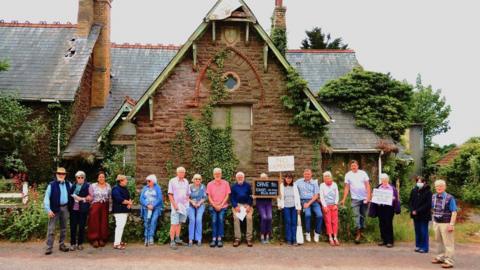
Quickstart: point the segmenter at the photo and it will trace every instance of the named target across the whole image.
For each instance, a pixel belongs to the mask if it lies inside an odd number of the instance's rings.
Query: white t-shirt
[[[345,176],[345,183],[350,185],[350,190],[351,198],[357,200],[365,200],[367,197],[367,191],[365,185],[366,182],[369,182],[369,178],[366,172],[362,170],[358,170],[356,173],[349,171]]]

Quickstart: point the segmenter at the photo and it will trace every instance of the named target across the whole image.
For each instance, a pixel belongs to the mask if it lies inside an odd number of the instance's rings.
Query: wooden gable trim
[[[103,139],[105,135],[109,133],[114,126],[125,112],[131,112],[133,108],[132,107],[134,106],[130,105],[127,101],[125,101],[121,108],[118,111],[115,115],[110,121],[105,128],[101,133],[97,139],[97,143],[100,143]]]

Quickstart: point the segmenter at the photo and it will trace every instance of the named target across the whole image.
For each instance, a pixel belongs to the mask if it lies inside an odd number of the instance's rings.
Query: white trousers
[[[120,245],[122,239],[124,228],[126,224],[128,216],[128,214],[126,213],[116,213],[118,214],[113,214],[115,219],[116,224],[114,241],[114,245]]]

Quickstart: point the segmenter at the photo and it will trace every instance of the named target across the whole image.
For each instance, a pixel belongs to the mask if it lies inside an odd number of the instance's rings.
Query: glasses
[[[194,180],[203,180],[200,178],[194,178]]]
[[[80,179],[84,179],[84,177],[82,176],[78,176],[75,178]]]
[[[55,173],[58,175],[66,175],[66,173]]]

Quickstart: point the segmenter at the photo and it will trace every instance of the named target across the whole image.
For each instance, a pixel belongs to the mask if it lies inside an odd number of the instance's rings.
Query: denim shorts
[[[181,223],[185,223],[187,219],[187,216],[174,211],[172,211],[171,214],[171,224],[173,225],[177,225]]]

